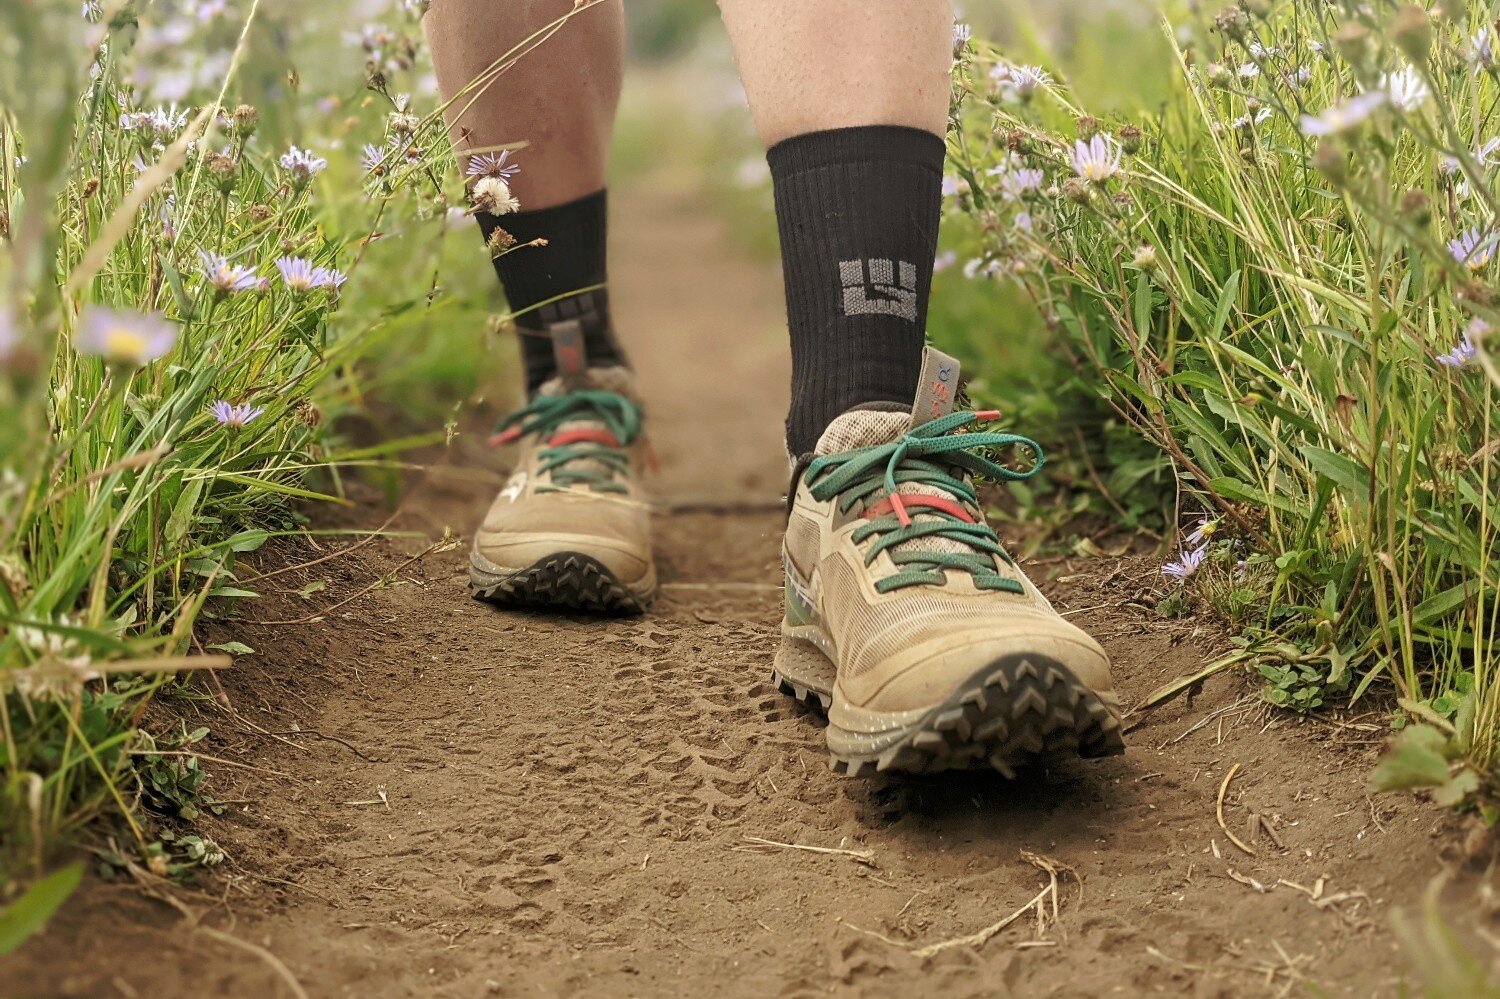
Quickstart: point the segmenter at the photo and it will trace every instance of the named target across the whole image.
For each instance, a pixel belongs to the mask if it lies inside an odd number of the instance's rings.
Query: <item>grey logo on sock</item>
[[[873,258],[868,260],[848,260],[839,262],[844,314],[848,316],[873,315],[895,315],[915,324],[917,318],[916,305],[916,267],[910,263],[881,258]]]

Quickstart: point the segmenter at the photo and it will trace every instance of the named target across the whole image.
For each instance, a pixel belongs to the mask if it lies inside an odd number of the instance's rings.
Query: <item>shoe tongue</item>
[[[814,455],[824,455],[891,442],[918,426],[950,414],[953,410],[959,391],[960,365],[956,359],[929,346],[924,348],[916,398],[910,409],[891,403],[869,403],[847,411],[832,422],[820,438],[815,448]]]
[[[916,399],[910,409],[891,403],[871,403],[845,412],[832,422],[818,441],[814,454],[825,455],[893,442],[914,428],[952,413],[958,393],[960,367],[955,359],[928,346],[924,351]],[[929,535],[897,544],[890,550],[961,553],[971,553],[975,550],[957,540]],[[947,490],[915,482],[903,482],[895,490],[900,495],[933,495],[961,502],[957,496]],[[934,515],[917,508],[910,511],[913,520],[934,519]]]
[[[888,443],[898,439],[912,428],[911,411],[894,404],[874,403],[846,411],[831,423],[820,437],[814,450],[814,455],[823,456]]]

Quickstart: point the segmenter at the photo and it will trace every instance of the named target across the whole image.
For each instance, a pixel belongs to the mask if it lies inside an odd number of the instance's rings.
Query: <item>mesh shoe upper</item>
[[[632,378],[625,368],[590,369],[584,383],[566,386],[559,378],[545,384],[530,405],[503,419],[495,443],[518,442],[517,462],[510,479],[491,506],[476,537],[475,550],[497,568],[520,568],[557,551],[578,551],[600,560],[625,583],[646,573],[651,560],[649,507],[637,483],[643,450],[640,409],[634,400]]]
[[[925,673],[922,687],[944,688],[940,674],[980,667],[984,658],[1010,651],[1026,651],[1058,659],[1112,704],[1107,659],[1093,640],[1058,615],[1003,550],[984,518],[970,481],[971,471],[997,478],[1030,475],[1007,470],[983,454],[988,448],[1030,443],[1021,438],[984,431],[957,433],[975,427],[974,414],[955,414],[915,425],[910,411],[872,408],[850,411],[834,421],[819,441],[812,465],[798,483],[785,541],[789,577],[788,626],[829,646],[845,693],[859,703],[875,701],[907,672]]]

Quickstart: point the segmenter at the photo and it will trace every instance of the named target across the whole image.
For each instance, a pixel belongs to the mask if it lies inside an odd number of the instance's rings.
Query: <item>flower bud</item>
[[[1356,65],[1363,64],[1367,56],[1369,32],[1367,28],[1355,21],[1349,21],[1342,25],[1332,36],[1333,46],[1346,61]]]
[[[1139,127],[1132,125],[1126,125],[1119,129],[1117,135],[1121,148],[1124,153],[1133,155],[1139,151],[1143,143],[1143,133]]]
[[[493,230],[487,240],[487,246],[492,257],[497,257],[517,244],[516,238],[506,230],[497,226]]]
[[[1244,9],[1238,6],[1230,6],[1222,10],[1215,18],[1215,27],[1228,38],[1238,41],[1246,37],[1250,27],[1249,18]]]
[[[1006,135],[1006,145],[1008,150],[1013,153],[1024,154],[1032,151],[1029,138],[1023,129],[1011,129]]]
[[[1157,250],[1149,244],[1144,244],[1135,251],[1132,261],[1133,266],[1143,270],[1154,267],[1157,260]]]
[[[1213,85],[1223,85],[1229,78],[1229,71],[1223,64],[1216,62],[1209,62],[1204,68],[1204,75],[1206,80]]]
[[[234,109],[231,115],[232,128],[234,136],[241,139],[249,138],[257,130],[259,119],[258,109],[248,104],[241,104]]]
[[[1425,63],[1432,41],[1433,34],[1431,21],[1425,9],[1414,4],[1409,4],[1401,9],[1395,20],[1393,27],[1393,36],[1395,43],[1413,64],[1420,65]]]
[[[1078,118],[1076,122],[1076,133],[1078,139],[1086,141],[1098,134],[1101,128],[1101,122],[1096,118],[1086,115]]]
[[[1088,205],[1093,197],[1093,193],[1089,185],[1079,178],[1075,177],[1066,180],[1062,186],[1062,194],[1065,200],[1076,205]]]
[[[1341,186],[1348,180],[1348,164],[1345,155],[1326,139],[1319,143],[1311,159],[1312,166],[1321,173],[1335,186]]]
[[[1417,227],[1424,228],[1430,224],[1432,219],[1432,210],[1430,200],[1426,192],[1419,189],[1413,189],[1406,192],[1401,201],[1400,208],[1402,214]]]
[[[1251,15],[1261,20],[1266,20],[1269,16],[1272,10],[1272,0],[1246,0],[1245,6]]]

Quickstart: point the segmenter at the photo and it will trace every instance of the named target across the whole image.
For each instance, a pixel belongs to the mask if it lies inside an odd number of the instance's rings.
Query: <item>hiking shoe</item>
[[[657,578],[651,554],[649,508],[638,485],[643,449],[640,408],[632,397],[633,379],[627,368],[589,369],[545,383],[528,406],[502,419],[492,444],[520,443],[514,472],[491,506],[475,538],[470,561],[471,590],[476,598],[499,604],[555,609],[639,613],[657,594]]]
[[[856,408],[834,420],[796,476],[784,546],[786,609],[774,678],[783,691],[828,711],[827,742],[837,769],[854,774],[888,770],[927,772],[989,765],[1011,777],[1016,766],[1036,757],[1064,754],[1092,757],[1123,753],[1118,697],[1113,689],[1107,656],[1093,639],[1058,615],[1016,565],[985,521],[970,478],[1025,479],[1041,467],[1041,451],[1026,438],[979,428],[998,413],[950,412],[957,385],[958,363],[929,348],[917,405],[910,411],[886,403]],[[1033,469],[1017,473],[994,462],[993,452],[1015,445],[1036,455]]]

